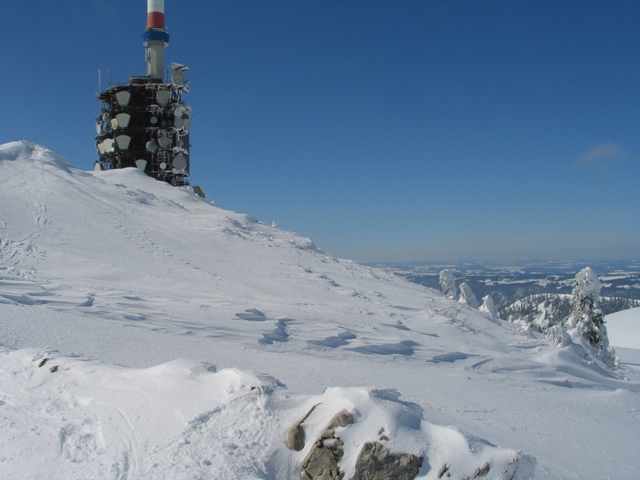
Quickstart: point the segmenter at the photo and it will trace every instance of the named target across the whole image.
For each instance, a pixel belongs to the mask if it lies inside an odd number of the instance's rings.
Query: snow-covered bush
[[[457,295],[457,288],[455,282],[456,281],[454,272],[450,269],[445,269],[440,272],[439,277],[442,292],[444,296],[450,299],[455,299]]]
[[[459,302],[467,305],[472,308],[479,308],[479,303],[477,299],[470,286],[464,281],[460,286],[460,293]]]
[[[618,365],[614,350],[609,345],[606,326],[604,324],[604,316],[599,306],[599,296],[601,288],[601,284],[595,273],[590,267],[586,267],[577,274],[571,300],[572,309],[571,313],[564,323],[565,328],[569,331],[574,342],[581,344],[597,358],[601,360],[607,367],[614,368]]]
[[[539,333],[546,333],[548,329],[557,324],[562,324],[571,312],[570,295],[562,294],[538,294],[528,296],[502,308],[499,312],[500,318],[517,324],[529,326]]]
[[[482,298],[483,302],[479,309],[481,311],[487,313],[493,317],[498,318],[498,312],[493,299],[491,295],[487,295]]]

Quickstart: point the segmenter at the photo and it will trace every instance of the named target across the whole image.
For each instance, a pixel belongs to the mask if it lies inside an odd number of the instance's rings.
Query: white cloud
[[[612,142],[607,142],[605,143],[601,143],[582,154],[577,160],[575,164],[576,167],[584,167],[582,166],[592,167],[608,173],[608,166],[611,161],[623,158],[627,155],[619,146]]]

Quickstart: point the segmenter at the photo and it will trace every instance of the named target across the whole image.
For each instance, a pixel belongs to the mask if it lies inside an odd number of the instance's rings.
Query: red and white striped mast
[[[147,28],[143,35],[144,45],[146,49],[147,74],[150,78],[164,80],[164,48],[169,45],[169,35],[165,27],[164,0],[147,0]]]

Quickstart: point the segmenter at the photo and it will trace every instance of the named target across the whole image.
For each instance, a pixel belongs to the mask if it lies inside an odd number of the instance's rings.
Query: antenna
[[[146,48],[147,70],[147,75],[155,79],[164,80],[164,48],[169,45],[169,35],[165,27],[164,16],[164,0],[147,0],[147,29],[143,35],[144,45]]]

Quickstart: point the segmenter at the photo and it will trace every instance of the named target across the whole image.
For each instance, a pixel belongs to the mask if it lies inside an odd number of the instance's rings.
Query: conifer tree
[[[481,311],[485,312],[489,314],[493,317],[498,318],[498,313],[492,295],[487,295],[482,298],[483,302],[479,309]]]
[[[459,302],[460,302],[472,308],[479,308],[479,303],[477,299],[470,286],[464,281],[460,286],[460,293]]]
[[[455,282],[455,275],[452,269],[445,269],[440,272],[439,277],[442,292],[444,296],[450,299],[455,299],[457,295],[457,288]]]
[[[595,273],[590,267],[586,267],[577,274],[571,300],[572,312],[566,320],[564,326],[569,330],[573,330],[571,333],[574,340],[581,343],[586,347],[591,350],[595,357],[599,359],[609,368],[616,368],[617,362],[614,350],[610,347],[606,327],[604,323],[604,316],[599,306],[601,284]]]

